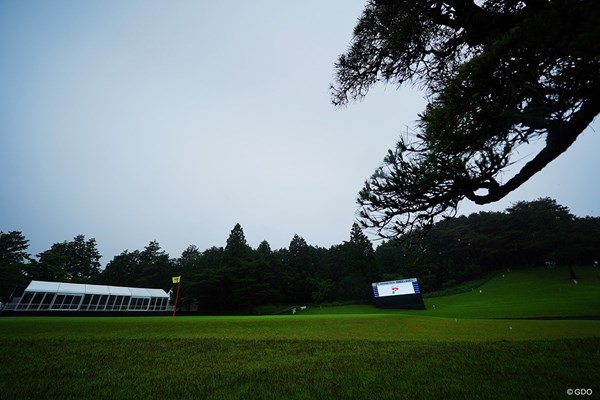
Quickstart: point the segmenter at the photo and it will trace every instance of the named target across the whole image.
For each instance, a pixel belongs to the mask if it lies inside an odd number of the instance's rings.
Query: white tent
[[[166,311],[170,309],[169,302],[169,295],[162,289],[139,288],[69,283],[60,282],[32,281],[24,291],[22,296],[11,301],[10,308],[19,311]]]

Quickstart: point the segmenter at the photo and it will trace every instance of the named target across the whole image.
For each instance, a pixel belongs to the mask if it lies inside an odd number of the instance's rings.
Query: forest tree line
[[[300,236],[294,235],[287,248],[273,250],[265,240],[255,249],[248,245],[242,228],[238,223],[232,230],[224,247],[212,247],[202,251],[195,245],[188,246],[179,257],[173,258],[154,240],[141,250],[125,251],[115,256],[102,270],[96,241],[78,234],[73,240],[53,244],[51,248],[33,257],[28,252],[28,241],[20,231],[0,232],[0,301],[6,302],[14,289],[36,280],[172,289],[171,277],[182,275],[180,303],[184,308],[196,303],[201,313],[252,312],[257,306],[269,304],[298,304],[352,301],[367,302],[372,300],[371,282],[417,277],[424,293],[439,290],[465,281],[482,277],[497,270],[550,264],[560,266],[591,265],[600,257],[600,217],[576,217],[565,207],[546,197],[530,202],[518,202],[503,212],[481,212],[437,222],[419,244],[408,241],[384,241],[375,250],[371,242],[356,223],[352,225],[349,240],[329,248],[313,246]]]

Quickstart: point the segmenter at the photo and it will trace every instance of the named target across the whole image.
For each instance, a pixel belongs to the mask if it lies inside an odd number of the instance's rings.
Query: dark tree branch
[[[429,103],[418,124],[413,141],[400,140],[359,194],[360,214],[363,226],[375,229],[382,237],[394,237],[426,232],[437,218],[454,215],[460,201],[467,197],[479,205],[497,201],[520,186],[568,149],[600,111],[600,0],[523,1],[503,0],[477,2],[473,0],[371,0],[355,28],[352,46],[336,62],[337,81],[331,86],[333,103],[338,106],[365,96],[372,85],[381,82],[399,84],[416,83],[425,87]],[[545,135],[547,145],[515,175],[502,185],[497,177],[511,164],[518,146]]]
[[[473,192],[466,194],[466,197],[477,204],[486,204],[497,201],[505,197],[509,193],[515,190],[554,160],[569,148],[584,130],[600,112],[600,96],[596,95],[585,103],[569,122],[554,122],[548,127],[547,140],[546,146],[513,177],[504,184],[490,189],[487,195],[477,195]]]

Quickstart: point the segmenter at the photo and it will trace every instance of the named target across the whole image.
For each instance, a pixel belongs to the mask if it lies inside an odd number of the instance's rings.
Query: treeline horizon
[[[185,309],[195,304],[202,314],[234,311],[251,312],[260,305],[359,301],[366,302],[372,301],[371,283],[406,278],[417,278],[423,292],[440,290],[468,280],[480,278],[499,269],[546,265],[592,265],[600,256],[600,217],[577,217],[548,197],[529,202],[518,202],[502,212],[481,212],[437,222],[417,246],[406,237],[396,241],[382,242],[376,249],[355,222],[352,226],[349,240],[327,248],[309,245],[301,236],[295,234],[287,248],[272,250],[268,242],[264,240],[255,250],[247,244],[241,225],[235,224],[223,248],[214,246],[202,251],[195,245],[189,245],[178,258],[173,258],[155,241],[151,241],[143,250],[125,251],[117,255],[102,270],[96,241],[78,234],[72,241],[56,243],[33,258],[28,252],[28,240],[18,231],[0,233],[0,301],[6,302],[16,286],[25,286],[32,280],[39,280],[170,289],[172,277],[182,275],[180,303]]]

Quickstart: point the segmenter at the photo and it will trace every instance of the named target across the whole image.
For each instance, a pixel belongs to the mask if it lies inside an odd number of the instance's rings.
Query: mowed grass
[[[600,316],[600,267],[575,267],[578,278],[576,285],[569,278],[569,272],[566,267],[544,268],[537,268],[508,271],[499,274],[482,286],[469,292],[458,295],[439,298],[431,298],[426,300],[430,315],[442,315],[463,317],[490,318],[501,318],[551,316]]]
[[[378,314],[341,314],[329,315],[242,317],[132,317],[102,318],[80,317],[12,317],[0,318],[0,346],[17,338],[25,340],[159,340],[182,339],[258,340],[277,341],[287,340],[335,342],[353,340],[361,340],[377,342],[388,341],[432,341],[436,342],[477,341],[518,341],[527,340],[600,337],[600,320],[555,320],[465,319]]]
[[[364,313],[397,314],[462,318],[516,318],[539,317],[575,317],[600,316],[600,267],[575,267],[578,278],[576,285],[569,278],[569,272],[566,267],[544,268],[534,268],[522,270],[503,271],[483,285],[465,293],[450,296],[425,298],[426,310],[380,310],[373,307],[356,305],[335,307],[335,312],[347,314]],[[312,314],[331,313],[330,308],[312,308],[307,311]]]
[[[566,398],[568,388],[591,388],[598,393],[600,349],[598,339],[498,342],[401,342],[356,340],[328,341],[210,339],[134,339],[68,340],[53,339],[49,340],[14,340],[9,348],[2,348],[0,392],[5,399],[344,399],[522,399],[543,399]]]
[[[518,399],[522,398],[541,399],[568,398],[567,389],[590,388],[596,397],[600,392],[600,320],[545,320],[509,319],[514,317],[564,315],[599,316],[600,280],[595,269],[579,272],[580,280],[575,291],[553,270],[527,270],[498,276],[473,293],[428,299],[427,311],[379,310],[369,306],[349,306],[307,310],[314,314],[248,317],[130,317],[112,318],[0,317],[0,399],[392,399]],[[526,299],[536,300],[536,305],[526,304]],[[519,298],[513,302],[507,292]]]

